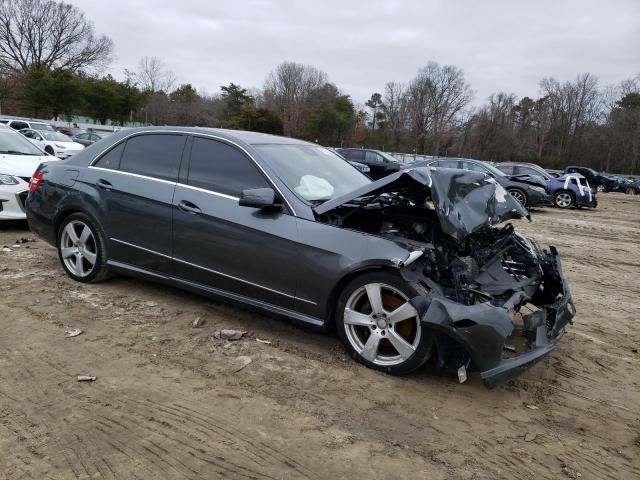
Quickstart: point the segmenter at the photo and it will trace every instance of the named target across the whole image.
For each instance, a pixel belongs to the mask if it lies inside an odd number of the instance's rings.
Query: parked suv
[[[616,186],[617,182],[600,174],[592,168],[577,166],[568,166],[563,170],[563,175],[577,173],[585,177],[589,184],[595,188],[599,192],[608,192],[613,190]]]
[[[10,127],[18,131],[26,129],[31,129],[41,131],[55,131],[55,129],[50,125],[46,123],[37,121],[23,120],[11,120],[6,124]]]
[[[392,156],[382,151],[372,149],[354,148],[341,148],[335,150],[348,160],[367,165],[370,169],[368,176],[375,180],[382,178],[392,173],[396,172],[405,168],[405,165],[400,162]]]

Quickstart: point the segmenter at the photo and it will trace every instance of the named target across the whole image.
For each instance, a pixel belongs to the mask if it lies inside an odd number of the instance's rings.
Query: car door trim
[[[177,131],[171,130],[169,131],[146,130],[142,131],[138,131],[124,137],[119,141],[100,152],[89,164],[89,168],[102,168],[93,166],[105,153],[128,139],[135,136],[146,134],[174,134],[195,137],[202,137],[215,139],[234,146],[244,153],[266,177],[284,201],[293,215],[297,216],[295,210],[289,201],[272,178],[267,172],[244,147],[229,139],[204,132],[197,132]],[[104,169],[103,170],[119,171],[121,170]],[[146,178],[154,178],[141,175],[139,176]]]
[[[234,280],[253,286],[290,298],[314,305],[318,304],[312,301],[297,297],[256,283],[237,277],[218,271],[174,257],[143,247],[111,237],[109,240],[154,254],[197,268]]]
[[[182,187],[196,191],[224,198],[238,202],[239,201],[239,197],[232,196],[230,195],[215,191],[182,183],[178,182],[176,186]]]
[[[175,186],[177,182],[144,175],[125,171],[106,168],[94,166],[90,166],[87,168],[91,169],[112,172],[124,175],[131,176],[144,179],[151,180]]]

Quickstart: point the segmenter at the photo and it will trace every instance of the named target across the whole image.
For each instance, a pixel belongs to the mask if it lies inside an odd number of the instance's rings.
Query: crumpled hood
[[[459,241],[474,232],[509,219],[530,218],[527,210],[493,179],[483,173],[454,169],[427,167],[416,167],[394,173],[342,196],[326,202],[314,208],[316,214],[321,215],[362,197],[376,196],[386,193],[397,193],[413,201],[423,201],[430,194],[443,231]]]
[[[58,161],[57,157],[42,155],[43,156],[29,155],[22,155],[0,154],[0,174],[5,174],[22,177],[30,177],[41,163],[45,162]]]

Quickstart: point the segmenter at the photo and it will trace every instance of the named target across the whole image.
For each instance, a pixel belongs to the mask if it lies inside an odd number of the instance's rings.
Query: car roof
[[[215,135],[227,140],[236,141],[251,145],[276,144],[288,144],[311,145],[317,146],[317,144],[288,137],[248,131],[226,129],[202,127],[181,127],[164,126],[160,127],[141,127],[128,129],[124,129],[113,133],[123,138],[139,133],[181,132],[195,134]]]

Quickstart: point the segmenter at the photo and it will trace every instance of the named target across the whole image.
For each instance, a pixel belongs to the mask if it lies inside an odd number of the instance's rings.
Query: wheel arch
[[[327,313],[324,326],[325,330],[331,331],[335,329],[336,313],[336,307],[340,293],[347,284],[357,277],[368,273],[377,272],[398,272],[398,269],[386,264],[381,263],[377,264],[372,264],[358,267],[345,273],[332,288],[326,302],[326,311]]]

